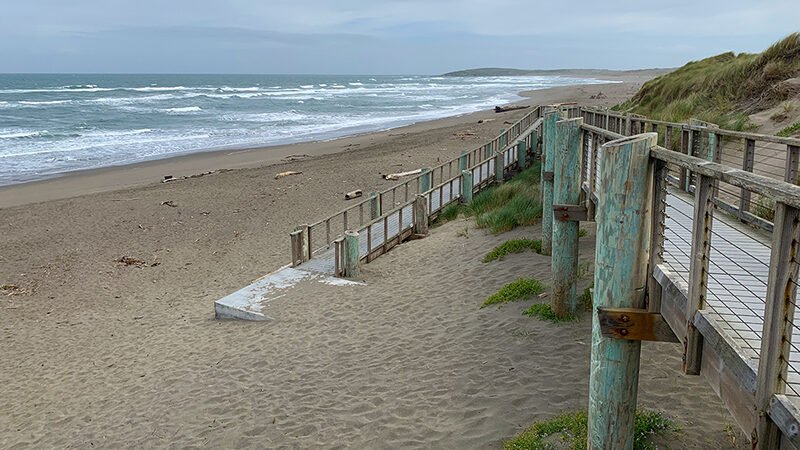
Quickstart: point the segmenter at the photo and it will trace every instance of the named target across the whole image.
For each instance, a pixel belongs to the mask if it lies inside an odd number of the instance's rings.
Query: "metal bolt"
[[[623,328],[624,329],[619,329],[619,333],[623,336],[624,336],[628,335],[629,331],[627,329]]]
[[[624,322],[629,322],[630,319],[629,316],[625,315],[622,315],[620,318],[621,321]]]

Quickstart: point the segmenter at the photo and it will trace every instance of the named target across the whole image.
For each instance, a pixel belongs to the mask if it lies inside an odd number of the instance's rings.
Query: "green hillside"
[[[782,102],[800,94],[800,33],[793,33],[759,54],[734,53],[730,52],[690,63],[674,71],[647,82],[631,100],[619,105],[615,109],[644,115],[651,118],[679,122],[692,117],[718,124],[726,128],[741,130],[751,127],[748,115],[777,106]]]

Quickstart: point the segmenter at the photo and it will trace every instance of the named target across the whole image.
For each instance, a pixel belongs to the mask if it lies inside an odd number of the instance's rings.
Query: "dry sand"
[[[547,262],[534,255],[511,258],[494,266],[480,264],[478,256],[502,239],[471,231],[469,240],[457,236],[457,222],[436,230],[431,238],[401,246],[366,267],[368,286],[306,293],[294,301],[284,300],[279,320],[269,324],[214,321],[212,302],[288,261],[288,232],[297,224],[317,219],[344,207],[343,192],[358,188],[368,191],[390,186],[378,174],[429,166],[482,143],[525,112],[499,114],[485,112],[351,138],[250,151],[215,153],[84,173],[0,190],[0,283],[20,286],[19,295],[0,295],[0,380],[5,392],[0,420],[0,447],[153,447],[198,445],[267,447],[366,446],[487,447],[512,434],[531,420],[586,405],[588,320],[559,329],[519,316],[519,305],[498,310],[476,309],[485,296],[519,274],[546,274]],[[724,427],[733,421],[700,378],[683,378],[674,370],[680,365],[675,348],[649,345],[645,347],[641,402],[679,416],[687,441],[726,447]],[[573,100],[614,105],[636,89],[635,83],[535,91],[531,104]],[[156,182],[164,175],[190,175],[211,169],[250,167],[167,184]],[[122,256],[138,257],[154,266],[136,267],[115,263]],[[312,158],[263,166],[295,154],[312,154]],[[304,174],[275,180],[273,175],[286,169]],[[477,135],[465,141],[455,134],[468,129]],[[602,90],[605,99],[588,99]],[[478,125],[478,118],[496,119]]]

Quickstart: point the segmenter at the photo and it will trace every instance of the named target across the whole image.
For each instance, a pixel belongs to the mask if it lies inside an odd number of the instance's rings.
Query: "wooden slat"
[[[742,170],[748,172],[753,172],[755,155],[755,140],[749,139],[745,139],[745,146],[743,154],[743,159]],[[751,192],[745,188],[741,188],[739,208],[740,213],[750,211],[751,199]]]
[[[666,176],[667,172],[666,163],[659,160],[653,160],[653,188],[651,226],[651,233],[650,250],[648,266],[648,272],[647,307],[650,312],[661,312],[661,288],[658,284],[653,275],[653,271],[657,265],[663,262],[664,239],[665,227],[667,186]]]
[[[703,308],[706,298],[708,271],[710,252],[711,232],[713,220],[713,207],[712,198],[714,183],[714,179],[705,175],[699,175],[695,191],[694,214],[691,241],[690,270],[688,284],[689,289],[686,318],[687,322],[683,369],[685,373],[695,375],[699,374],[702,354],[702,337],[696,329],[694,323],[694,317],[697,311]]]
[[[800,418],[800,411],[794,402],[784,395],[777,394],[773,396],[770,401],[768,412],[771,419],[781,431],[785,440],[796,448],[800,448],[800,421],[797,420]]]

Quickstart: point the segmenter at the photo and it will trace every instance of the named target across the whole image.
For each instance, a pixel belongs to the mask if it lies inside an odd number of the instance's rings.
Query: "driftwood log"
[[[361,197],[363,194],[362,190],[358,189],[360,190],[356,190],[346,193],[345,196],[345,200],[349,200]]]
[[[495,108],[495,112],[498,113],[506,112],[516,110],[526,109],[530,107],[529,105],[520,105],[518,106],[514,105],[510,105],[508,106],[496,106]]]
[[[384,174],[383,177],[386,180],[397,180],[403,177],[414,175],[422,173],[422,169],[417,169],[415,170],[410,171],[388,174]]]

